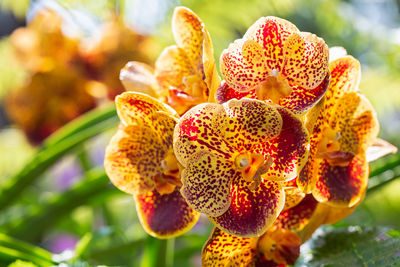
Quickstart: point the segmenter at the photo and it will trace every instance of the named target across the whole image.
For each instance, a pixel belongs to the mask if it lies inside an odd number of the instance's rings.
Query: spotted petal
[[[180,90],[185,91],[185,86],[183,82],[184,78],[191,75],[196,72],[195,66],[192,64],[191,60],[183,49],[174,45],[169,47],[165,48],[158,58],[155,64],[155,76],[157,80],[159,85],[164,91],[168,91],[172,87]]]
[[[338,100],[334,113],[330,119],[332,129],[336,129],[341,133],[340,146],[340,151],[350,151],[356,154],[362,150],[366,150],[374,141],[379,131],[379,125],[376,114],[372,106],[366,98],[359,93],[353,92],[346,94]]]
[[[170,194],[166,194],[160,195],[155,189],[145,194],[138,194],[134,195],[138,217],[143,227],[148,234],[161,239],[174,237],[183,234],[191,229],[195,224],[199,218],[199,214],[188,206],[178,189]]]
[[[276,220],[275,225],[279,228],[296,231],[300,231],[306,226],[314,212],[318,204],[318,203],[310,193],[297,205],[289,209],[282,211]]]
[[[182,172],[181,176],[182,184],[181,193],[191,207],[197,211],[210,216],[218,216],[224,213],[229,208],[231,196],[230,195],[230,188],[232,179],[239,174],[232,168],[232,163],[221,158],[220,158],[207,151],[202,151],[195,154],[191,157],[187,166]]]
[[[162,112],[176,117],[177,115],[175,111],[167,105],[160,102],[154,98],[144,94],[136,92],[126,92],[118,96],[117,96],[115,101],[118,115],[121,121],[125,125],[129,125],[146,123],[148,125],[154,124],[154,118],[155,114]]]
[[[301,121],[292,113],[286,109],[281,107],[277,108],[282,117],[283,124],[282,129],[278,137],[255,147],[255,151],[264,155],[270,155],[273,159],[273,163],[271,167],[263,177],[266,179],[276,180],[281,181],[290,180],[296,177],[300,172],[308,159],[309,141],[308,133]]]
[[[232,235],[226,233],[215,227],[208,240],[205,244],[202,250],[202,266],[207,267],[211,267],[218,266],[216,267],[237,266],[251,266],[257,253],[257,244],[258,238],[245,238]]]
[[[288,21],[280,18],[269,16],[271,17],[264,17],[259,19],[248,29],[243,38],[247,40],[253,40],[260,44],[264,48],[265,54],[266,65],[269,70],[277,69],[281,73],[284,62],[284,45],[286,41],[294,32],[298,32],[297,27]]]
[[[210,219],[217,227],[230,234],[243,237],[252,237],[259,236],[265,232],[273,223],[283,208],[284,204],[284,191],[278,182],[264,180],[253,192],[249,187],[250,183],[245,181],[241,178],[235,178],[232,183],[230,190],[231,196],[231,203],[228,210],[220,216],[216,217],[210,217]]]
[[[220,135],[232,145],[238,151],[241,146],[252,145],[266,142],[267,141],[278,136],[281,132],[282,126],[282,118],[278,109],[271,104],[259,100],[244,98],[239,100],[233,99],[223,104],[227,115],[224,120],[222,125],[218,125],[221,129]]]
[[[172,20],[172,28],[174,36],[177,46],[183,50],[186,54],[190,61],[197,65],[201,65],[202,61],[202,49],[204,36],[203,31],[204,26],[202,22],[198,16],[189,9],[184,7],[175,8]]]
[[[190,157],[198,152],[206,150],[224,159],[228,159],[232,158],[233,151],[231,147],[222,139],[218,133],[221,122],[223,122],[226,115],[222,105],[211,103],[205,103],[196,106],[188,111],[182,116],[177,125],[174,132],[174,148],[175,154],[179,162],[185,167],[187,164]]]
[[[240,99],[246,97],[254,99],[258,99],[257,98],[255,91],[256,90],[252,90],[247,92],[241,92],[237,91],[232,88],[223,80],[218,88],[216,92],[215,98],[217,103],[222,104],[232,99]]]
[[[154,185],[153,177],[161,171],[160,163],[164,156],[165,152],[165,148],[159,140],[152,129],[146,126],[140,125],[130,125],[121,129],[114,135],[106,149],[104,164],[106,172],[113,184],[122,191],[132,194],[143,193],[153,189]]]
[[[243,56],[243,46],[245,42],[243,38],[230,44],[228,48],[223,51],[220,58],[220,65],[221,73],[225,80],[227,84],[235,90],[242,92],[246,92],[251,90],[255,88],[264,78],[264,77],[268,72],[268,70],[265,70],[257,76],[256,73],[253,69],[253,65],[248,64],[248,63]]]
[[[347,56],[336,59],[329,64],[329,68],[331,76],[330,84],[325,96],[325,110],[329,113],[325,116],[330,117],[333,111],[331,108],[335,105],[340,97],[347,93],[357,91],[361,76],[360,65],[359,61],[355,59],[351,56]]]
[[[300,86],[295,86],[297,85],[292,86],[293,91],[286,97],[279,99],[279,105],[287,108],[296,114],[302,114],[304,113],[314,106],[317,102],[321,100],[328,88],[330,80],[330,76],[331,75],[327,74],[324,79],[316,88],[308,90]]]
[[[285,42],[283,51],[285,56],[285,61],[281,71],[289,81],[290,83],[298,85],[307,89],[314,89],[323,81],[327,74],[328,68],[328,61],[329,51],[328,47],[322,39],[313,34],[305,32],[293,33]]]
[[[358,153],[352,160],[349,165],[345,167],[329,165],[326,160],[320,161],[317,167],[317,179],[315,187],[312,193],[317,200],[335,207],[351,207],[358,203],[366,189],[368,181],[369,167],[364,153]]]

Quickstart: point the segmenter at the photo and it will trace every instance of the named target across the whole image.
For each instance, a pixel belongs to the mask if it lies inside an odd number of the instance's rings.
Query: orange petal
[[[115,101],[118,115],[121,121],[125,125],[129,125],[147,123],[150,127],[153,123],[154,115],[163,112],[177,117],[176,112],[170,107],[147,95],[141,93],[133,92],[126,92],[116,97]]]
[[[359,93],[353,92],[344,95],[339,99],[335,109],[334,114],[331,119],[331,128],[339,131],[341,135],[340,141],[340,151],[350,151],[356,154],[360,151],[368,148],[376,138],[379,131],[379,125],[376,114],[372,106],[366,98]]]
[[[282,117],[283,124],[282,129],[278,137],[263,144],[255,146],[256,147],[255,152],[265,155],[270,155],[273,159],[273,164],[266,174],[263,175],[263,178],[272,180],[285,181],[291,180],[297,176],[305,165],[308,158],[309,142],[309,138],[308,133],[303,124],[295,115],[283,107],[279,107],[278,110]]]
[[[148,65],[144,63],[133,61],[129,61],[121,70],[119,78],[127,91],[138,92],[144,93],[149,95],[155,98],[159,98],[159,95],[156,89],[155,83],[155,79],[153,75],[153,69]]]
[[[208,102],[212,102],[212,103],[216,101],[216,92],[221,83],[221,79],[218,74],[217,67],[215,61],[213,47],[210,35],[206,29],[204,29],[203,53],[203,63],[204,77],[204,81],[207,86],[209,90],[209,95]]]
[[[205,103],[196,106],[185,113],[179,121],[175,129],[174,136],[174,148],[175,154],[179,162],[185,167],[188,163],[188,159],[193,155],[201,151],[209,151],[221,158],[230,159],[233,157],[233,150],[219,135],[221,121],[224,121],[226,114],[222,105],[211,103]]]
[[[119,130],[113,137],[106,149],[104,164],[106,172],[113,184],[122,191],[132,194],[143,193],[153,189],[154,185],[154,181],[153,176],[162,171],[160,164],[165,155],[166,151],[156,135],[149,127],[140,125],[131,125]]]
[[[218,125],[221,130],[220,135],[229,142],[229,144],[236,148],[236,152],[241,147],[248,145],[259,144],[267,141],[278,136],[281,132],[282,126],[282,119],[278,109],[269,103],[254,99],[243,98],[239,100],[233,99],[223,104],[227,115],[222,125]]]
[[[176,46],[172,46],[165,48],[158,58],[155,64],[155,76],[161,89],[166,92],[172,87],[180,90],[185,91],[186,87],[183,81],[185,77],[195,74],[196,70],[189,57],[183,49]]]
[[[298,32],[297,27],[288,21],[280,18],[269,16],[271,17],[263,17],[257,20],[247,31],[243,38],[247,40],[253,40],[260,44],[264,48],[264,52],[266,63],[267,68],[271,70],[275,69],[281,72],[284,61],[284,45],[286,41],[293,33]]]
[[[285,185],[284,189],[285,193],[285,202],[284,211],[293,207],[299,204],[305,196],[305,194],[301,189],[296,186],[297,187],[286,187]],[[293,181],[297,180],[295,179],[291,180]]]
[[[335,207],[351,207],[358,203],[367,187],[369,170],[369,167],[363,152],[359,154],[355,155],[349,165],[345,167],[337,166],[330,166],[326,160],[321,160],[316,168],[317,172],[316,177],[317,178],[315,187],[312,193],[317,200]]]
[[[141,223],[146,232],[152,236],[161,239],[175,237],[183,234],[190,230],[195,225],[199,218],[199,214],[188,206],[184,199],[180,194],[179,189],[175,189],[175,191],[170,194],[166,194],[160,195],[156,189],[144,194],[134,194],[138,216]]]
[[[254,237],[259,236],[265,232],[273,223],[283,208],[284,204],[284,191],[278,182],[264,180],[260,184],[253,192],[249,187],[251,183],[245,181],[240,177],[233,180],[231,187],[231,203],[228,210],[223,215],[216,217],[210,217],[210,219],[217,227],[230,234],[243,237]]]
[[[256,90],[252,90],[247,92],[240,92],[235,90],[231,87],[223,80],[218,88],[216,92],[215,99],[217,103],[222,104],[234,98],[239,100],[240,99],[246,97],[254,99],[258,99],[257,98],[255,91]]]
[[[227,84],[235,90],[241,92],[245,92],[249,91],[253,89],[263,80],[265,75],[269,72],[266,68],[262,73],[258,73],[253,69],[254,65],[251,64],[251,60],[249,64],[243,56],[243,47],[246,39],[240,39],[230,44],[228,48],[223,51],[220,58],[220,65],[221,73],[225,80]]]
[[[347,93],[357,91],[361,75],[360,66],[359,61],[355,59],[351,56],[346,56],[330,62],[329,67],[331,78],[330,84],[328,89],[325,95],[325,109],[327,109],[328,115],[325,115],[329,118],[333,111],[332,108],[340,97]]]
[[[183,50],[190,61],[193,65],[200,66],[202,62],[203,43],[204,37],[203,30],[204,26],[202,22],[198,16],[194,12],[189,9],[185,7],[176,7],[173,14],[172,23],[172,29],[177,46]]]
[[[394,146],[388,142],[382,139],[378,138],[376,138],[372,145],[373,146],[368,147],[366,151],[366,154],[367,162],[371,162],[389,154],[393,154],[397,152],[397,147]]]
[[[315,177],[313,176],[312,169],[313,162],[311,156],[311,154],[309,159],[305,165],[296,179],[297,184],[298,188],[302,190],[305,194],[311,193],[313,188],[314,188],[315,182]]]
[[[231,198],[230,193],[231,182],[234,177],[239,175],[233,168],[232,163],[224,160],[215,156],[211,152],[203,151],[193,155],[190,159],[186,168],[182,171],[181,176],[182,184],[181,193],[191,207],[197,211],[210,216],[218,216],[224,213],[229,207]]]
[[[308,194],[299,204],[289,209],[282,211],[275,222],[274,226],[275,224],[279,228],[281,228],[295,231],[299,231],[303,229],[307,225],[315,210],[318,204],[318,203],[311,194]]]
[[[245,238],[232,235],[226,233],[215,227],[208,240],[205,244],[202,250],[202,266],[207,267],[222,266],[220,267],[231,266],[251,266],[257,253],[257,244],[258,238]]]
[[[308,90],[300,86],[292,86],[293,91],[286,97],[280,99],[279,104],[282,106],[287,108],[296,114],[300,114],[304,113],[309,110],[317,103],[321,100],[328,88],[330,81],[330,76],[331,75],[327,74],[324,79],[316,88]]]
[[[305,32],[300,33],[293,33],[285,42],[283,51],[285,56],[285,61],[282,72],[289,81],[290,83],[299,85],[307,89],[315,89],[323,80],[326,77],[328,69],[328,63],[329,51],[328,47],[322,39],[313,34]]]

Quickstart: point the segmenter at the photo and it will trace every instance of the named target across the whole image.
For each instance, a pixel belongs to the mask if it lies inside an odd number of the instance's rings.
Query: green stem
[[[82,178],[82,182],[68,191],[56,196],[44,203],[32,213],[28,216],[23,218],[16,226],[9,226],[9,232],[21,239],[32,242],[37,241],[43,234],[46,231],[64,217],[69,215],[74,209],[82,205],[86,204],[99,198],[104,202],[108,198],[121,192],[109,185],[109,180],[103,169],[99,168],[90,171]]]
[[[170,267],[167,264],[168,240],[162,240],[154,238],[149,236],[146,241],[145,249],[143,255],[141,265],[141,267]]]
[[[174,263],[174,252],[175,242],[175,238],[171,238],[166,240],[167,245],[166,243],[165,261],[165,266],[168,267],[172,267]]]
[[[60,158],[74,149],[80,146],[84,142],[94,136],[105,131],[106,130],[116,126],[119,120],[116,116],[115,116],[103,121],[88,128],[83,129],[79,132],[72,130],[68,131],[68,134],[73,134],[70,136],[63,136],[55,138],[60,141],[55,143],[51,142],[52,145],[39,150],[27,164],[18,173],[11,177],[0,192],[0,211],[6,208],[15,201],[26,188],[33,183],[40,177],[42,173],[55,163]],[[81,129],[80,124],[73,129]]]

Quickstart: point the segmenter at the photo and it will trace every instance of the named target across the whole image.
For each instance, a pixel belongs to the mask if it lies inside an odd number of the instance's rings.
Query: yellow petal
[[[193,155],[189,160],[188,164],[181,174],[182,185],[181,192],[183,196],[191,207],[197,211],[210,216],[219,216],[225,212],[230,206],[231,198],[230,189],[233,178],[239,175],[233,168],[231,162],[224,161],[224,160],[213,155],[212,152],[204,151]]]
[[[257,242],[258,238],[247,238],[239,237],[232,235],[226,233],[215,227],[208,240],[205,244],[202,250],[202,266],[207,267],[212,267],[216,266],[220,267],[235,266],[251,266],[257,253]]]
[[[153,177],[158,173],[163,172],[160,163],[163,158],[165,153],[163,145],[158,141],[159,139],[149,127],[137,125],[132,125],[118,130],[111,140],[106,149],[104,164],[106,172],[113,184],[118,188],[123,191],[131,194],[142,193],[149,191],[154,187],[154,181]]]
[[[185,76],[186,77],[195,74],[197,70],[184,50],[174,45],[169,47],[165,48],[158,58],[155,64],[155,76],[157,80],[159,85],[165,93],[172,87],[180,90],[185,91],[186,88],[183,82]]]
[[[282,72],[291,83],[299,85],[307,89],[314,89],[322,82],[326,75],[328,70],[328,57],[329,51],[328,47],[322,39],[311,33],[301,32],[303,33],[294,33],[285,41],[284,48],[285,61]]]
[[[177,46],[183,50],[190,61],[193,65],[197,66],[201,65],[202,61],[203,43],[204,38],[203,31],[204,26],[202,22],[198,16],[194,12],[189,9],[185,7],[176,7],[173,14],[172,23],[172,28],[174,36]]]
[[[138,92],[142,93],[147,94],[157,99],[159,95],[156,89],[155,83],[155,79],[153,74],[154,70],[148,65],[144,63],[133,61],[129,61],[121,70],[120,75],[120,79],[122,83],[127,91]]]
[[[144,194],[136,194],[134,195],[138,216],[141,223],[146,232],[154,237],[162,239],[175,237],[184,234],[192,228],[198,220],[200,214],[195,211],[188,206],[184,199],[180,194],[179,189],[175,189],[172,193],[160,195],[156,189]]]

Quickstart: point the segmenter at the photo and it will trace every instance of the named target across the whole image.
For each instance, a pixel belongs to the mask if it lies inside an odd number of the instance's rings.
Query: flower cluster
[[[112,99],[121,92],[122,85],[118,78],[118,73],[128,59],[149,60],[146,52],[143,48],[148,38],[137,34],[124,26],[114,17],[103,24],[101,36],[93,35],[85,40],[78,30],[73,31],[62,17],[50,9],[43,9],[35,15],[26,27],[16,29],[9,38],[16,58],[20,63],[22,72],[26,72],[27,77],[21,87],[13,89],[7,97],[5,103],[6,112],[10,118],[26,135],[31,143],[38,144],[56,130],[73,119],[95,107],[109,98]]]
[[[290,22],[274,17],[261,18],[247,30],[243,38],[234,42],[221,54],[220,65],[223,81],[217,74],[210,36],[199,18],[187,8],[177,7],[172,22],[176,45],[166,48],[155,63],[155,70],[139,62],[129,62],[121,72],[120,78],[129,91],[117,97],[116,103],[121,125],[106,150],[105,167],[111,181],[120,189],[135,196],[137,209],[142,225],[149,234],[163,239],[184,233],[194,225],[200,213],[204,214],[216,225],[202,252],[203,266],[273,266],[294,264],[299,255],[299,248],[320,225],[334,223],[349,215],[365,196],[368,179],[368,149],[377,142],[378,126],[376,114],[371,105],[358,89],[360,70],[359,62],[350,56],[342,56],[329,63],[329,49],[322,39],[310,33],[301,32]],[[374,158],[382,156],[391,150],[375,149]]]

